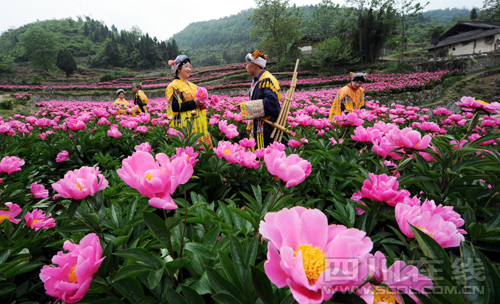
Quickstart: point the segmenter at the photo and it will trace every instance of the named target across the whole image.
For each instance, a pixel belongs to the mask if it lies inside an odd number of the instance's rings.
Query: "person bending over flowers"
[[[362,86],[366,81],[366,74],[362,73],[351,73],[351,82],[338,91],[336,96],[334,100],[330,111],[329,118],[332,122],[334,120],[334,116],[339,115],[345,111],[351,112],[357,109],[365,109],[364,92]]]
[[[192,124],[192,131],[203,134],[202,139],[207,145],[212,146],[212,142],[211,137],[208,131],[206,115],[206,105],[199,100],[195,96],[197,92],[197,86],[187,80],[191,74],[191,65],[189,57],[185,55],[178,55],[175,60],[170,60],[169,64],[172,68],[175,74],[175,78],[168,86],[165,93],[167,100],[167,113],[171,121],[170,126],[183,128],[187,130],[187,124],[190,120]]]
[[[139,83],[133,83],[132,86],[133,90],[135,94],[135,98],[134,101],[135,105],[132,109],[132,115],[135,116],[140,113],[144,113],[148,112],[146,107],[148,103],[148,99],[146,95],[142,90],[142,85]]]

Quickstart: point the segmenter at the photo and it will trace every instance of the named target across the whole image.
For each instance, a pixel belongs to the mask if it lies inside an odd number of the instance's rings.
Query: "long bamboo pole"
[[[288,113],[287,108],[289,109],[290,102],[294,92],[297,79],[297,72],[299,61],[299,59],[297,59],[296,64],[292,78],[290,89],[286,92],[285,98],[282,105],[282,108],[279,114],[277,121],[278,124],[282,125],[286,124]],[[274,137],[276,132],[277,132],[277,129],[274,129],[270,137]],[[275,141],[277,138],[276,136]]]
[[[284,103],[283,101],[283,106],[277,121],[279,125],[285,129],[288,119],[288,115],[290,108],[292,99],[294,94],[297,81],[297,72],[299,61],[299,59],[297,59],[290,87],[286,95]],[[274,137],[275,141],[281,142],[283,134],[283,130],[275,128],[273,132],[278,130]],[[285,133],[290,134],[289,131]],[[273,137],[273,134],[270,135]]]

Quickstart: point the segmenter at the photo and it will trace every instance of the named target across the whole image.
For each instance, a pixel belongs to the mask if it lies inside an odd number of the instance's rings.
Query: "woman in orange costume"
[[[190,120],[192,124],[192,132],[203,133],[202,139],[207,145],[212,146],[211,136],[208,132],[208,127],[205,110],[207,106],[198,100],[195,96],[197,92],[197,86],[186,79],[190,77],[191,71],[191,66],[190,59],[184,55],[180,55],[174,60],[170,60],[169,63],[175,73],[175,78],[168,86],[165,93],[167,100],[167,114],[171,120],[170,127],[178,127],[186,129]]]
[[[333,102],[329,116],[329,118],[332,122],[334,120],[334,116],[339,115],[343,112],[346,111],[352,112],[356,109],[365,109],[364,92],[362,86],[366,81],[366,74],[362,73],[351,73],[351,82],[347,85],[338,91],[336,96]]]

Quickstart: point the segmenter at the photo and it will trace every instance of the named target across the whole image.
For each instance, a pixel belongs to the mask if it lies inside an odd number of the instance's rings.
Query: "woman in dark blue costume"
[[[267,59],[268,56],[257,50],[252,53],[248,53],[245,58],[246,62],[246,69],[249,75],[253,77],[252,84],[249,93],[250,101],[257,100],[262,100],[264,115],[265,118],[272,122],[276,122],[280,112],[281,108],[279,101],[281,100],[280,88],[278,80],[269,72],[265,70]],[[272,143],[271,132],[272,134],[274,128],[270,125],[259,119],[254,119],[249,122],[247,129],[248,132],[253,134],[256,139],[258,148],[266,147]],[[242,102],[242,113],[245,107]]]

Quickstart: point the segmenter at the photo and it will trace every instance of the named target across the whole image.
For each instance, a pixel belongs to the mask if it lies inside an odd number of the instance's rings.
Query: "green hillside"
[[[49,39],[52,46],[57,50],[68,49],[74,57],[86,57],[91,67],[125,67],[133,69],[148,69],[165,66],[168,59],[178,54],[178,49],[174,42],[170,43],[161,42],[145,33],[144,35],[137,26],[131,31],[118,31],[113,24],[110,28],[99,21],[87,17],[76,20],[71,19],[51,20],[39,21],[25,25],[16,29],[10,29],[0,35],[0,72],[10,62],[27,62],[30,55],[23,46],[23,37],[35,29],[44,33]]]
[[[237,14],[226,17],[220,19],[193,23],[180,32],[172,36],[177,42],[181,50],[192,57],[195,64],[208,66],[220,64],[241,62],[244,55],[256,45],[259,41],[250,41],[250,35],[252,28],[252,22],[248,19],[253,13],[253,9],[241,11]],[[448,9],[431,10],[424,12],[419,16],[409,21],[408,36],[409,43],[415,43],[424,45],[430,42],[430,37],[429,33],[434,27],[441,26],[443,31],[452,26],[457,18],[467,17],[471,14],[469,9],[447,8]],[[317,34],[309,26],[312,20],[313,5],[299,7],[303,18],[302,33],[308,35],[313,35]],[[396,44],[398,37],[394,37],[394,39],[389,41],[389,49],[391,44]]]
[[[33,54],[29,54],[23,46],[23,39],[29,31],[35,29],[44,31],[50,38],[50,44],[54,46],[54,52],[66,49],[75,57],[92,68],[126,68],[134,70],[148,70],[166,66],[168,60],[173,58],[181,51],[191,57],[195,66],[208,66],[241,62],[247,52],[255,48],[260,39],[250,40],[253,24],[249,19],[253,13],[253,8],[220,19],[193,23],[167,41],[159,41],[136,27],[129,31],[118,31],[114,25],[109,26],[99,21],[86,17],[77,20],[69,19],[39,21],[3,32],[0,36],[0,74],[12,72],[14,62],[27,62]],[[417,48],[430,42],[432,31],[442,33],[454,24],[456,20],[466,20],[470,14],[470,10],[453,8],[427,11],[409,21],[407,31],[409,44]],[[299,7],[303,19],[301,29],[303,35],[310,36],[318,35],[312,27],[314,5]],[[394,32],[386,44],[387,50],[397,49],[399,34]],[[341,12],[349,12],[349,9],[341,8]],[[51,64],[51,68],[55,67],[55,58]],[[347,28],[352,28],[355,24],[349,24]],[[346,22],[352,22],[352,18]]]

